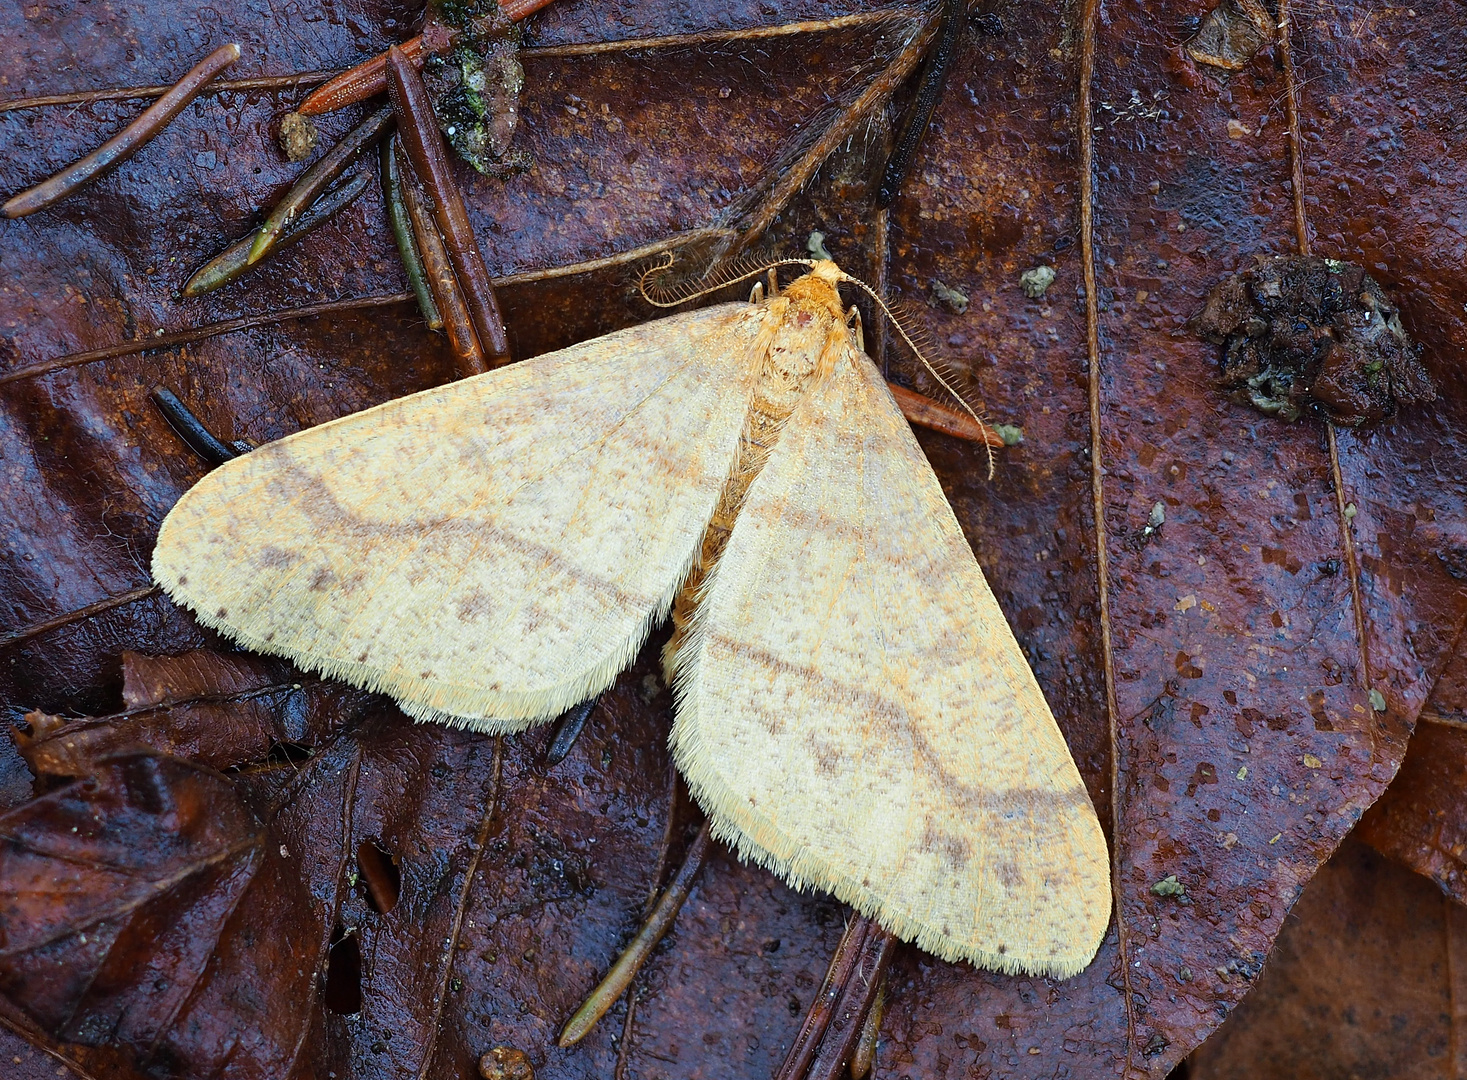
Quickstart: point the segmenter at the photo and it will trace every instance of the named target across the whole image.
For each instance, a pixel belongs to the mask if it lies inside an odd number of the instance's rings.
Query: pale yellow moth
[[[152,563],[157,582],[205,623],[247,646],[394,697],[410,716],[500,733],[540,724],[608,686],[672,609],[676,628],[663,658],[676,692],[672,753],[719,838],[796,886],[825,889],[928,952],[1002,971],[1070,977],[1091,961],[1109,919],[1107,845],[1059,729],[922,451],[844,315],[837,285],[854,279],[822,260],[779,294],[683,313],[375,407],[266,445],[211,472],[179,501],[163,524]]]

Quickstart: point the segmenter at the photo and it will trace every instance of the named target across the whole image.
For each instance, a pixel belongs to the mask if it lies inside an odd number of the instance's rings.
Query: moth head
[[[810,272],[792,283],[785,291],[786,296],[796,297],[804,294],[812,298],[823,293],[822,302],[831,303],[838,319],[841,311],[838,286],[848,283],[866,294],[927,371],[976,422],[983,423],[982,418],[952,383],[924,353],[908,330],[880,296],[865,282],[845,272],[832,260],[790,259],[756,261],[744,260],[710,271],[701,279],[691,279],[674,288],[666,288],[654,279],[672,267],[676,257],[669,251],[659,263],[647,267],[639,277],[638,286],[645,300],[656,307],[671,308],[705,296],[738,282],[767,275],[771,293],[778,292],[777,272],[780,267],[801,266]],[[750,297],[751,302],[761,302],[766,295],[761,283],[756,285]],[[992,449],[988,448],[989,463],[988,476],[992,478],[995,467]]]

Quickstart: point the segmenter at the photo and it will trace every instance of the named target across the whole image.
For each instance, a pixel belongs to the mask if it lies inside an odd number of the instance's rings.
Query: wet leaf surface
[[[1467,945],[1467,913],[1424,879],[1381,857],[1364,844],[1350,838],[1305,889],[1253,992],[1190,1060],[1192,1080],[1279,1076],[1311,1080],[1347,1076],[1375,1076],[1414,1080],[1461,1076],[1464,1068],[1462,1034],[1463,950]]]
[[[1280,68],[1271,44],[1231,74],[1187,57],[1196,5],[1109,4],[1094,24],[1079,10],[1006,0],[965,34],[944,99],[885,235],[870,202],[891,115],[859,132],[777,222],[768,243],[794,254],[815,228],[849,270],[887,280],[998,421],[1024,428],[989,484],[981,450],[926,432],[920,436],[1072,747],[1114,847],[1119,917],[1093,965],[1071,981],[1001,977],[899,953],[877,1069],[879,1076],[1161,1076],[1219,1025],[1252,984],[1301,889],[1393,776],[1431,688],[1435,713],[1460,714],[1467,678],[1442,675],[1467,615],[1459,363],[1467,337],[1460,72],[1467,48],[1459,2],[1307,9],[1296,24],[1307,213],[1315,254],[1358,261],[1392,295],[1443,397],[1334,440],[1315,420],[1286,425],[1233,404],[1216,384],[1217,353],[1185,329],[1213,285],[1261,255],[1296,251]],[[212,322],[338,300],[342,309],[0,383],[5,528],[0,693],[12,724],[34,709],[60,718],[25,751],[0,746],[0,787],[12,844],[0,894],[16,906],[20,880],[65,883],[56,863],[73,843],[99,878],[89,910],[36,900],[5,947],[7,1046],[41,1045],[102,1076],[129,1065],[179,1075],[467,1075],[492,1045],[523,1049],[541,1076],[740,1077],[771,1074],[818,984],[844,915],[722,855],[710,860],[680,920],[639,980],[632,1023],[621,1005],[575,1050],[553,1049],[553,1034],[632,932],[659,868],[680,851],[681,828],[669,830],[668,696],[653,674],[654,641],[604,701],[566,762],[543,768],[544,731],[496,742],[411,724],[384,702],[233,653],[148,588],[147,559],[161,517],[202,471],[146,398],[167,384],[222,438],[272,438],[455,377],[449,352],[405,304],[350,305],[406,291],[375,185],[349,211],[252,276],[195,302],[172,298],[192,269],[253,226],[299,172],[274,146],[275,123],[301,93],[282,87],[204,95],[133,161],[51,211],[0,226],[0,372]],[[630,290],[631,265],[549,279],[537,273],[714,225],[891,52],[891,39],[863,30],[578,58],[529,53],[517,141],[536,165],[508,183],[459,172],[491,272],[510,279],[500,297],[517,357],[529,356],[652,316]],[[0,15],[0,74],[8,98],[167,82],[226,39],[245,44],[234,78],[338,69],[409,34],[414,12],[363,0],[348,9],[261,5],[7,8]],[[853,4],[562,0],[525,24],[531,46],[829,18]],[[142,108],[135,99],[0,111],[0,190],[20,189],[90,148]],[[1090,412],[1079,203],[1084,128],[1093,135],[1100,401]],[[397,859],[401,897],[385,912],[369,904],[362,843]],[[1097,57],[1091,113],[1079,112],[1080,59],[1091,29]],[[933,382],[893,346],[890,376],[933,394]],[[1095,518],[1090,434],[1098,423],[1103,503]],[[351,109],[321,122],[325,144],[362,115]],[[1027,296],[1020,275],[1053,266],[1047,292]],[[937,282],[970,298],[965,312],[933,301]],[[164,820],[144,793],[199,811]],[[44,955],[66,976],[41,986],[34,966]],[[1437,809],[1422,778],[1401,797]],[[1151,886],[1174,875],[1185,893],[1159,896]],[[76,814],[102,831],[68,840]]]

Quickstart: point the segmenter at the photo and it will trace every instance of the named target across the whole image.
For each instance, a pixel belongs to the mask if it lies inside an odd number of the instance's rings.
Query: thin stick
[[[1292,54],[1291,29],[1291,0],[1281,0],[1278,7],[1277,42],[1285,83],[1286,133],[1289,142],[1293,204],[1299,254],[1307,256],[1311,254],[1311,242],[1305,204],[1303,166],[1299,109],[1298,90]]]
[[[1112,853],[1112,899],[1120,964],[1120,978],[1126,1021],[1125,1055],[1121,1075],[1131,1077],[1137,1030],[1135,991],[1132,983],[1129,929],[1126,920],[1121,836],[1124,811],[1123,796],[1129,790],[1124,781],[1114,644],[1111,629],[1109,543],[1105,512],[1104,478],[1106,474],[1102,392],[1102,358],[1099,331],[1099,293],[1095,263],[1095,117],[1094,94],[1097,43],[1101,14],[1101,0],[1081,0],[1078,23],[1080,37],[1079,80],[1077,110],[1080,191],[1079,196],[1080,236],[1085,308],[1087,362],[1087,396],[1090,437],[1091,502],[1094,524],[1097,599],[1104,686],[1104,706],[1110,743],[1111,813],[1116,842]]]
[[[336,110],[388,90],[387,56],[384,52],[338,75],[316,89],[301,102],[298,111],[304,115],[317,115]],[[448,51],[456,45],[462,35],[463,30],[436,24],[427,32],[416,36],[397,46],[414,67],[421,68],[427,56]],[[540,10],[554,0],[501,0],[498,13],[512,22],[519,21]],[[497,21],[492,14],[474,19],[469,26],[481,22],[487,24]]]
[[[600,699],[598,695],[572,707],[559,718],[544,755],[544,762],[547,767],[556,765],[565,759],[579,737]]]
[[[416,172],[433,199],[436,219],[472,318],[476,332],[491,366],[497,367],[510,362],[508,340],[491,281],[477,243],[420,74],[395,46],[388,54],[389,91],[400,120],[401,139]]]
[[[362,171],[313,204],[300,219],[279,238],[272,250],[276,253],[288,249],[350,205],[366,190],[370,178]],[[250,269],[249,255],[258,230],[234,242],[192,275],[182,289],[182,296],[192,298],[218,289],[238,278]]]
[[[275,207],[255,235],[248,257],[248,265],[253,265],[265,256],[289,227],[332,182],[362,153],[377,142],[394,122],[393,110],[385,105],[368,116],[306,171]]]
[[[775,1080],[803,1080],[830,1021],[832,1013],[863,952],[866,940],[875,925],[865,916],[855,915],[848,924],[833,955],[818,995],[811,1005],[779,1071]]]
[[[149,396],[180,440],[200,457],[213,466],[218,466],[240,455],[240,450],[225,443],[212,434],[197,416],[170,390],[162,386],[157,386],[151,391]]]
[[[876,200],[877,208],[888,208],[899,193],[942,94],[961,28],[966,19],[966,5],[964,0],[945,0],[937,40],[924,64],[917,95],[911,106],[894,150],[888,158]]]
[[[149,598],[162,592],[159,586],[151,585],[132,589],[51,618],[34,623],[15,631],[0,635],[0,650],[72,623],[133,602]]]
[[[175,347],[216,336],[297,319],[404,303],[413,299],[410,293],[389,294],[315,304],[281,311],[266,312],[165,334],[161,332],[154,335],[96,349],[73,353],[28,365],[0,374],[0,386],[25,379],[33,378],[99,361]]]
[[[888,387],[902,413],[909,422],[962,439],[978,442],[994,448],[1000,448],[1005,445],[1001,437],[996,432],[967,414],[947,407],[923,395],[894,383],[887,382]]]
[[[900,6],[822,20],[807,20],[769,26],[699,32],[551,46],[526,46],[519,51],[522,59],[568,57],[675,47],[692,47],[721,42],[738,42],[811,33],[819,33],[918,16],[923,12],[919,6]],[[297,111],[305,115],[320,115],[352,104],[386,91],[386,56],[385,52],[333,77],[304,98]],[[421,34],[399,45],[413,64],[420,66],[427,55],[453,46],[458,34],[453,32],[432,43]],[[513,1],[501,6],[501,12],[514,21],[545,6],[550,0],[531,0],[524,4]]]
[[[921,6],[896,6],[822,20],[806,20],[767,26],[758,26],[741,29],[707,30],[690,33],[549,46],[525,46],[518,55],[523,59],[574,57],[620,52],[699,46],[728,42],[743,42],[806,34],[824,33],[878,23],[915,19],[925,13]]]
[[[913,37],[890,64],[877,75],[868,86],[851,104],[841,111],[816,142],[785,172],[749,219],[740,236],[719,261],[725,263],[736,256],[761,237],[790,201],[806,184],[824,161],[872,110],[889,99],[894,91],[911,73],[924,56],[936,27],[929,25]]]
[[[683,865],[648,919],[602,981],[566,1024],[558,1040],[559,1047],[568,1047],[579,1041],[623,994],[652,950],[671,927],[686,899],[711,843],[711,823],[706,820],[690,846]]]
[[[398,157],[398,138],[395,134],[380,144],[380,169],[383,192],[391,228],[412,290],[417,299],[419,308],[431,330],[442,331],[444,323],[431,291],[418,245],[414,237],[413,222],[404,202],[402,169]]]
[[[549,5],[554,0],[501,0],[500,5],[501,12],[512,21],[519,21]]]
[[[258,314],[167,334],[160,327],[155,334],[109,346],[61,355],[0,373],[0,386],[96,362],[188,344],[221,334],[329,313],[352,311],[411,302],[414,296],[407,292],[363,297]],[[522,271],[495,280],[496,288],[510,288],[600,271],[616,266],[640,262],[655,254],[696,243],[733,236],[729,229],[703,228],[679,234],[611,256],[551,268]]]
[[[418,178],[411,166],[404,161],[400,163],[403,203],[408,214],[417,248],[422,257],[425,275],[452,350],[466,376],[488,370],[463,294],[434,221],[427,195],[421,189]],[[403,153],[400,141],[394,140],[396,152]]]
[[[239,58],[242,50],[236,42],[217,48],[186,74],[177,84],[124,129],[96,150],[39,184],[10,198],[2,207],[5,217],[16,218],[39,211],[107,173],[130,157],[154,137],[220,73]]]
[[[1277,40],[1280,63],[1285,82],[1286,128],[1290,151],[1291,175],[1296,236],[1299,255],[1311,256],[1311,231],[1307,215],[1304,188],[1303,151],[1299,114],[1300,104],[1299,86],[1292,51],[1291,0],[1280,0],[1278,7]],[[1347,508],[1344,480],[1341,469],[1335,424],[1327,424],[1326,441],[1332,481],[1341,532],[1341,541],[1351,593],[1352,611],[1357,631],[1360,684],[1369,690],[1373,685],[1369,649],[1368,625],[1361,593],[1359,566]]]
[[[872,1007],[898,941],[895,936],[874,925],[862,948],[859,961],[842,991],[814,1060],[807,1070],[805,1080],[838,1080],[854,1057],[857,1043],[864,1029],[864,1022]]]
[[[849,1073],[852,1080],[862,1080],[872,1072],[875,1064],[881,1025],[886,1003],[886,979],[881,979],[876,996],[863,1022],[859,1039],[850,1062]]]
[[[15,98],[0,101],[0,113],[65,105],[89,104],[94,102],[157,98],[169,92],[173,87],[150,85]],[[210,84],[200,96],[206,96],[232,92],[296,87],[308,83],[318,83],[330,77],[332,73],[325,71],[308,71],[289,75],[275,76],[262,76],[231,80],[218,80]]]
[[[314,90],[300,104],[297,110],[301,115],[312,116],[328,113],[385,92],[387,88],[387,54],[384,52],[336,76]],[[420,68],[430,51],[426,46],[424,36],[420,34],[404,42],[398,47],[410,63]],[[450,35],[449,41],[455,40],[456,35]]]

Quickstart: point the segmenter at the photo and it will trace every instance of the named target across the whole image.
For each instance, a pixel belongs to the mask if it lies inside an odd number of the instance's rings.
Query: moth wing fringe
[[[396,676],[373,665],[345,661],[284,646],[235,625],[198,605],[165,562],[155,559],[152,573],[170,599],[191,611],[198,622],[251,651],[283,657],[302,669],[393,698],[406,714],[420,721],[433,721],[490,734],[505,734],[521,731],[556,718],[568,708],[608,688],[636,658],[652,629],[666,619],[677,593],[698,555],[702,534],[693,534],[698,542],[684,556],[673,583],[628,638],[594,666],[573,679],[533,691],[496,691],[465,684]]]

